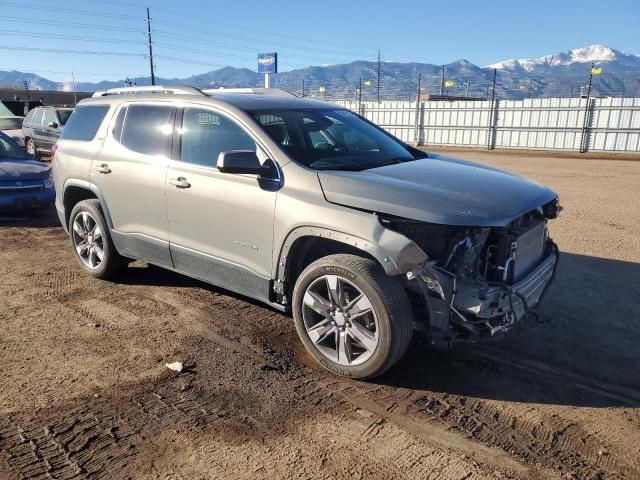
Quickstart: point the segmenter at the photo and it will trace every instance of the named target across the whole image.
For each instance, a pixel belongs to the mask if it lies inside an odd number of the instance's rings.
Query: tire
[[[292,305],[296,330],[303,344],[312,357],[325,368],[342,376],[365,379],[380,375],[397,362],[405,353],[411,340],[413,327],[412,310],[406,293],[399,279],[387,275],[378,263],[370,259],[348,254],[337,254],[321,258],[308,266],[298,278],[294,287]]]
[[[32,155],[36,160],[40,160],[40,155],[36,147],[35,143],[33,139],[29,138],[25,144],[25,148],[28,154]]]
[[[80,202],[74,206],[69,219],[69,231],[74,254],[79,264],[85,272],[97,278],[106,279],[113,276],[126,265],[124,258],[119,255],[114,246],[99,201],[95,199],[88,199]],[[102,251],[102,258],[99,257]],[[82,243],[84,239],[84,247]]]

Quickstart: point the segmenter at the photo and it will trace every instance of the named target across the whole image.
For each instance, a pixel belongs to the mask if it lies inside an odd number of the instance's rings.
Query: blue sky
[[[69,80],[73,70],[77,81],[93,81],[149,74],[146,52],[146,6],[151,7],[156,59],[156,75],[164,77],[184,77],[229,65],[255,69],[257,52],[279,51],[281,71],[311,65],[344,63],[357,59],[375,60],[379,47],[385,60],[447,63],[462,57],[481,66],[511,57],[533,57],[593,44],[601,44],[640,55],[640,0],[542,0],[422,1],[416,0],[378,1],[333,0],[261,1],[150,0],[146,2],[137,0],[0,0],[0,69],[30,71],[57,81]],[[78,52],[100,52],[109,54],[82,54]]]

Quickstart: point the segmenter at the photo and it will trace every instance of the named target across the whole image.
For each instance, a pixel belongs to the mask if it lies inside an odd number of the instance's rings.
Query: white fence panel
[[[360,113],[405,142],[443,145],[494,148],[569,150],[579,151],[584,144],[585,150],[600,151],[640,152],[640,98],[605,98],[591,99],[589,109],[585,98],[551,98],[550,99],[496,100],[493,107],[490,101],[438,101],[424,102],[390,101],[376,102],[338,101],[334,103]]]

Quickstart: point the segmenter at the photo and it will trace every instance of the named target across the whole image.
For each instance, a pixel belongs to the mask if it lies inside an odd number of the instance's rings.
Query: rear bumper
[[[39,190],[34,190],[0,193],[0,212],[16,212],[49,207],[53,205],[55,197],[55,191],[52,189],[43,189]]]

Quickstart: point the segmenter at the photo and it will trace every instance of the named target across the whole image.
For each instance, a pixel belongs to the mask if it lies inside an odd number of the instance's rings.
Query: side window
[[[32,120],[34,115],[36,112],[37,111],[33,109],[29,111],[25,118],[24,122],[25,124],[29,124]]]
[[[121,141],[121,136],[125,117],[126,115],[127,109],[126,105],[119,110],[119,111],[112,130],[112,134],[115,139],[119,142]]]
[[[169,156],[170,151],[175,111],[174,107],[158,105],[129,105],[128,111],[121,138],[121,143],[129,149],[135,152],[150,155],[165,155]]]
[[[233,150],[251,150],[256,151],[256,145],[252,138],[234,121],[224,116],[209,110],[194,108],[186,108],[183,117],[181,144],[181,160],[185,162],[208,166],[216,166],[218,157],[221,152]]]
[[[51,109],[44,109],[43,121],[42,122],[44,126],[48,126],[50,122],[54,122],[58,123],[58,119],[56,117],[55,112]]]
[[[93,139],[109,108],[109,105],[93,105],[89,106],[80,106],[75,109],[71,115],[61,135],[62,139],[78,140],[83,141],[89,141]]]
[[[64,126],[67,122],[74,110],[70,110],[66,109],[68,110],[58,110],[56,111],[58,119],[59,119],[59,124]]]
[[[42,125],[42,121],[44,112],[45,109],[36,109],[34,114],[32,118],[32,123],[31,121],[32,126],[38,127]]]

